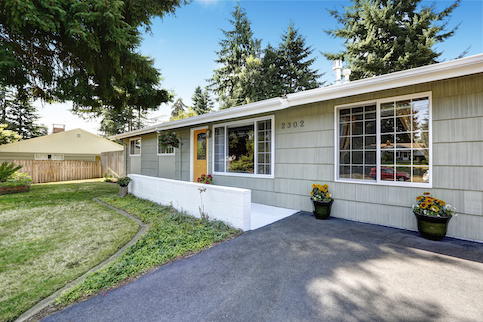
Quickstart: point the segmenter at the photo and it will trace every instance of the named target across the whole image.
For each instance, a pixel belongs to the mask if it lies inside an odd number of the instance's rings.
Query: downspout
[[[183,142],[182,144],[182,140],[181,138],[179,145],[179,162],[178,160],[179,164],[179,171],[178,169],[179,173],[178,180],[180,180],[181,182],[182,176],[181,171],[182,155],[182,148]]]
[[[126,176],[128,175],[127,171],[128,151],[128,144],[125,139],[123,139],[124,153],[124,161],[125,171],[124,176]]]

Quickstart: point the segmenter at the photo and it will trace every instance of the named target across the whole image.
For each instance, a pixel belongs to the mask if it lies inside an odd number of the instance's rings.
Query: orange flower
[[[423,194],[426,195],[430,195],[432,193],[428,192],[424,192]]]
[[[420,205],[420,206],[422,209],[426,209],[428,206],[429,205],[425,202],[422,202]]]
[[[442,200],[440,200],[438,201],[441,206],[445,206],[446,204],[446,202]]]
[[[419,196],[415,199],[418,201],[420,201],[425,198],[423,196]]]

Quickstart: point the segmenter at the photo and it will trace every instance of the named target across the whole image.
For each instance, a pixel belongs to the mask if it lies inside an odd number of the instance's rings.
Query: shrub
[[[0,187],[22,186],[26,186],[31,184],[32,182],[32,178],[26,173],[25,173],[16,172],[11,175],[9,179],[8,179],[4,182],[0,182]]]
[[[13,174],[17,171],[23,167],[21,165],[17,166],[13,163],[14,162],[9,163],[6,161],[1,164],[0,165],[0,182],[4,182],[11,178]]]

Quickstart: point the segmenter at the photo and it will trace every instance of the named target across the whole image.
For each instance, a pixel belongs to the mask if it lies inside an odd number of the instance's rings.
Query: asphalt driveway
[[[127,285],[73,306],[49,317],[44,321],[434,321],[483,321],[483,244],[468,242],[447,238],[439,242],[425,240],[413,232],[331,218],[325,221],[316,220],[310,213],[299,213],[274,224],[255,230],[196,255],[164,266]]]

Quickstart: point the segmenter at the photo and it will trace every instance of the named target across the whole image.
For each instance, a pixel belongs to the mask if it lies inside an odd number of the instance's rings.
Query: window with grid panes
[[[337,109],[338,115],[338,149],[339,157],[337,178],[342,179],[384,182],[415,183],[420,184],[429,183],[430,179],[429,167],[430,163],[429,125],[430,100],[428,96],[388,100],[381,100],[371,104],[361,104],[361,106],[341,107]]]

